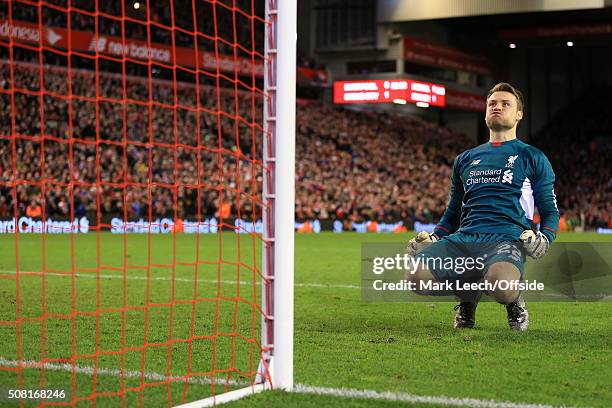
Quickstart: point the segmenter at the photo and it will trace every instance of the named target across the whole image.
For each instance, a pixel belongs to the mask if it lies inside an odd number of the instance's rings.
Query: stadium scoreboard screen
[[[444,107],[446,103],[446,90],[444,86],[420,81],[399,79],[397,80],[370,80],[348,81],[338,81],[334,82],[334,103],[339,104],[370,103],[415,103],[426,104],[429,106],[435,106]]]

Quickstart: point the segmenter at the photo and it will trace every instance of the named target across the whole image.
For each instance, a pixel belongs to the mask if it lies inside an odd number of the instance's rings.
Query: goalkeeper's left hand
[[[548,240],[545,235],[538,231],[534,233],[532,230],[524,230],[519,239],[522,241],[526,254],[535,259],[539,259],[544,256],[548,249],[550,245]]]

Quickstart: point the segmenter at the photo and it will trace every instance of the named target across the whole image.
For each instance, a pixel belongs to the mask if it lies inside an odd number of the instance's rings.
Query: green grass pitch
[[[75,353],[85,357],[75,361],[80,370],[74,374],[59,362],[45,370],[45,389],[65,389],[70,396],[79,399],[77,406],[135,406],[166,406],[209,396],[212,385],[196,377],[186,388],[184,382],[163,383],[166,377],[215,371],[215,393],[234,388],[224,380],[244,382],[248,373],[256,371],[260,317],[252,305],[259,302],[261,287],[252,285],[255,279],[254,263],[261,263],[258,239],[226,232],[221,235],[152,235],[113,235],[109,233],[67,236],[18,235],[19,299],[17,303],[15,236],[0,234],[0,367],[13,367],[18,355],[30,363],[50,358],[69,358]],[[479,305],[477,329],[459,332],[452,328],[453,303],[362,303],[360,286],[360,251],[362,242],[395,242],[408,240],[411,234],[342,234],[296,235],[295,308],[295,382],[312,386],[398,392],[417,395],[486,399],[522,403],[600,407],[612,406],[612,354],[610,340],[612,329],[612,303],[531,302],[529,306],[531,325],[527,333],[513,333],[507,328],[504,307],[489,301]],[[268,392],[243,399],[227,406],[314,406],[399,407],[399,402]],[[40,389],[42,373],[39,366],[23,368],[22,388]],[[612,241],[612,237],[586,233],[560,235],[560,241]],[[18,377],[15,371],[0,370],[0,392],[17,387]],[[19,337],[15,322],[18,311],[21,318]],[[2,394],[0,406],[11,403]],[[199,268],[192,266],[199,251]],[[47,319],[40,320],[44,308]],[[87,371],[95,366],[98,374]],[[41,277],[42,268],[50,272]]]

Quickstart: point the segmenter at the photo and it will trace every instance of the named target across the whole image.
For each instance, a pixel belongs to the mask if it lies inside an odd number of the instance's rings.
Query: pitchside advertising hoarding
[[[251,221],[236,218],[224,219],[222,224],[215,218],[200,220],[180,220],[176,222],[169,218],[156,218],[150,222],[144,219],[123,221],[125,220],[116,217],[101,221],[104,226],[101,230],[116,234],[167,234],[175,232],[189,234],[216,234],[221,229],[238,233],[263,233],[263,224],[261,220]],[[315,219],[295,222],[294,227],[297,233],[319,233],[325,231],[340,233],[351,231],[361,233],[401,233],[410,230],[432,232],[436,224],[415,222],[411,225],[407,225],[402,221],[391,223],[385,223],[373,221],[345,223],[340,220],[322,220]],[[44,234],[84,234],[97,232],[97,228],[91,226],[89,218],[83,217],[72,220],[60,220],[49,218],[45,221],[24,216],[17,218],[0,220],[0,234]],[[612,234],[612,228],[598,228],[596,232],[602,234]]]
[[[198,220],[185,219],[176,221],[170,218],[157,218],[150,221],[143,219],[125,221],[121,218],[115,217],[101,220],[102,230],[115,234],[167,234],[175,232],[189,234],[213,234],[218,233],[220,229],[237,233],[263,233],[263,224],[261,220],[254,221],[236,218],[224,219],[222,225],[217,218]],[[98,229],[92,225],[88,217],[75,218],[71,220],[47,218],[44,222],[40,218],[23,217],[8,219],[0,219],[0,234],[68,234],[72,233],[79,234],[96,233]],[[391,223],[380,223],[373,221],[344,223],[339,220],[314,220],[296,221],[294,227],[297,233],[319,233],[323,231],[332,231],[338,233],[353,231],[362,233],[371,232],[377,233],[404,232],[408,230],[402,221]],[[416,222],[412,227],[417,231],[433,231],[435,224],[423,224]]]
[[[202,220],[181,220],[177,222],[169,218],[156,218],[150,222],[144,219],[123,221],[125,220],[115,217],[102,221],[102,230],[117,234],[125,233],[132,234],[144,233],[165,234],[173,232],[190,233],[217,233],[219,229],[219,222],[214,218]],[[90,220],[86,217],[76,218],[72,220],[57,220],[49,217],[45,221],[25,216],[6,220],[0,220],[0,234],[10,234],[16,232],[22,234],[65,234],[69,233],[84,234],[97,231],[97,228],[91,228]],[[261,232],[262,228],[260,221],[255,223],[236,219],[234,223],[237,232]]]

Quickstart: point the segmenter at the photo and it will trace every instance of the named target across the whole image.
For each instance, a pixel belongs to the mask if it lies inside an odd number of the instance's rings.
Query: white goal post
[[[276,67],[266,71],[264,88],[267,94],[274,97],[273,103],[267,106],[275,106],[275,114],[264,118],[266,132],[274,117],[276,125],[272,133],[274,157],[273,165],[275,169],[272,173],[274,181],[273,206],[273,252],[274,256],[273,269],[273,297],[272,302],[274,315],[271,370],[272,374],[272,386],[278,389],[291,390],[293,386],[293,326],[294,304],[294,225],[295,203],[295,139],[296,117],[296,54],[297,32],[297,0],[274,0],[266,3],[266,20],[274,21],[269,3],[277,3],[277,18],[273,28],[266,31],[266,56]],[[271,44],[276,44],[276,56],[269,47]],[[268,36],[275,37],[273,41],[268,41]],[[276,74],[275,82],[273,77],[269,73]]]

